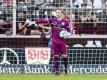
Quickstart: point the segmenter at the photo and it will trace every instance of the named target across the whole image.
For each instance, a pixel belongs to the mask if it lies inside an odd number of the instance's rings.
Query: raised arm
[[[34,21],[32,21],[28,19],[27,18],[26,23],[29,25],[27,26],[36,25],[34,26],[39,27],[47,29],[51,29],[50,22],[50,20],[46,19],[42,19]],[[48,25],[50,26],[47,26]]]
[[[49,22],[49,20],[47,19],[39,19],[41,20],[36,20],[36,24],[48,24]]]
[[[51,29],[50,22],[49,20],[44,19],[42,20],[36,20],[36,23],[39,27],[47,29]]]

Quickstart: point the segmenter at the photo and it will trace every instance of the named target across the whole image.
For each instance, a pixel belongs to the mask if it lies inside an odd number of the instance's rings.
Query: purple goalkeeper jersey
[[[60,37],[59,34],[62,30],[68,30],[66,31],[70,32],[69,23],[68,21],[64,19],[60,20],[59,20],[56,18],[52,18],[48,20],[39,20],[35,22],[38,24],[50,23],[52,28],[52,41],[56,41],[59,42],[60,41],[65,42],[66,40]]]

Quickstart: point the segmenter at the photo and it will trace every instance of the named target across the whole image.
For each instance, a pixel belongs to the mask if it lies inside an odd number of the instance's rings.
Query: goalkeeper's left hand
[[[59,34],[60,37],[64,39],[69,38],[71,37],[71,33],[67,31],[61,31]]]
[[[63,38],[66,39],[71,37],[71,33],[69,32],[67,32],[67,35],[64,35]]]

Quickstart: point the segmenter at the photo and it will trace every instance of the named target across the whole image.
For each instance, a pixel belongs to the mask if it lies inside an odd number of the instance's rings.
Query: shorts
[[[66,42],[61,42],[55,41],[53,42],[52,40],[52,45],[53,55],[57,55],[62,54],[60,55],[64,54],[67,54]]]

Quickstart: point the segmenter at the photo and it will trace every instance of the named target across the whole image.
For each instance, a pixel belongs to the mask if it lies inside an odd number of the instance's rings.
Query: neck
[[[64,19],[61,17],[56,18],[59,20],[60,20]]]

